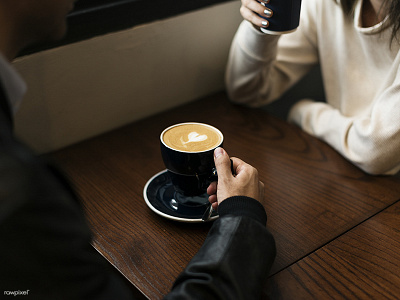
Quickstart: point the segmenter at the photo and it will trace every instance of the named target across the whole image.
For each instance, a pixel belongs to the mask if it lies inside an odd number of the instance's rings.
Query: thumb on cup
[[[223,177],[232,176],[231,166],[231,162],[229,157],[227,153],[223,148],[219,147],[215,149],[214,154],[214,160],[217,171],[219,177]]]

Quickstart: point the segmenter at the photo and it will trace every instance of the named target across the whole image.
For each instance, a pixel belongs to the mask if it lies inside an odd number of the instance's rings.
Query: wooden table
[[[147,181],[155,174],[165,169],[161,157],[159,147],[159,136],[162,130],[172,124],[189,121],[204,122],[215,126],[223,132],[225,137],[224,147],[230,155],[239,157],[258,168],[261,179],[266,184],[266,195],[264,205],[268,214],[268,227],[276,238],[277,256],[264,292],[264,299],[308,299],[345,298],[349,299],[383,297],[394,299],[400,297],[400,202],[400,176],[369,176],[348,162],[328,145],[306,134],[298,128],[272,116],[260,109],[249,109],[230,104],[225,93],[222,92],[146,119],[51,154],[67,172],[83,200],[86,213],[95,236],[93,245],[106,259],[120,271],[145,298],[159,299],[168,292],[174,280],[200,247],[211,225],[207,223],[192,224],[173,221],[155,214],[146,204],[143,197],[143,189]]]

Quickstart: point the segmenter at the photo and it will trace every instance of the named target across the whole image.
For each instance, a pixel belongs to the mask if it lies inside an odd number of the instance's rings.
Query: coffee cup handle
[[[211,182],[216,181],[218,181],[218,177],[217,170],[215,167],[212,169],[212,172],[210,178],[209,178]]]
[[[216,167],[215,166],[212,170],[212,175],[211,173],[210,180],[213,181],[218,181],[218,176]],[[235,175],[235,171],[233,167],[233,163],[232,159],[230,159],[231,165],[231,169],[232,175],[236,176]]]

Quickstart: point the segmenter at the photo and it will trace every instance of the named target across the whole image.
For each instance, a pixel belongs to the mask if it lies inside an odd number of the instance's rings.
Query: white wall
[[[239,13],[240,1],[234,1],[206,8],[164,20],[150,23],[129,29],[19,58],[13,63],[27,82],[29,89],[22,105],[16,116],[16,134],[37,151],[43,153],[55,150],[184,103],[211,94],[224,88],[223,79],[225,66],[230,44],[238,25],[242,19]]]

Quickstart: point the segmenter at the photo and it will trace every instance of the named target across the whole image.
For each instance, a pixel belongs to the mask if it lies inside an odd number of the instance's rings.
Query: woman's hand
[[[267,28],[269,25],[269,21],[263,18],[270,18],[273,14],[272,10],[268,9],[264,4],[269,2],[269,0],[260,0],[260,2],[255,0],[241,0],[242,4],[240,10],[240,12],[243,18],[253,24],[254,27],[259,30],[260,27]]]

